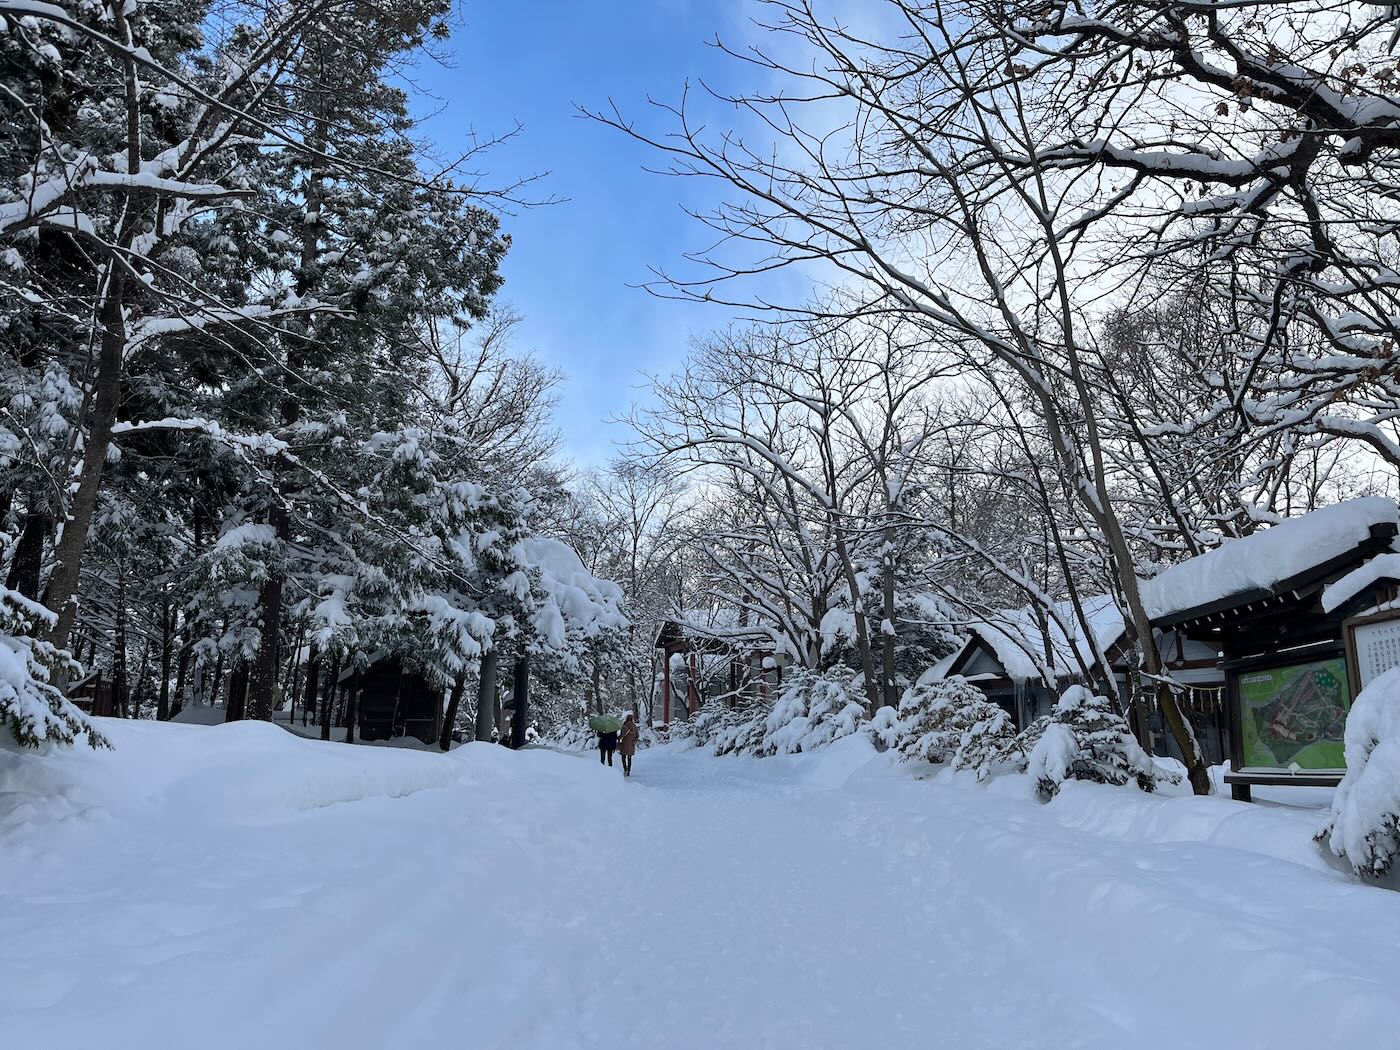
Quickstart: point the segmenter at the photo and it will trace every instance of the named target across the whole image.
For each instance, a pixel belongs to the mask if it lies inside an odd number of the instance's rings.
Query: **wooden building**
[[[1153,700],[1144,694],[1134,698],[1131,669],[1137,664],[1136,653],[1127,645],[1123,618],[1115,600],[1109,594],[1083,598],[1080,604],[1091,635],[1087,634],[1071,601],[1057,602],[1053,615],[1035,606],[997,611],[986,619],[967,623],[968,641],[936,670],[941,677],[962,676],[1010,714],[1018,730],[1051,712],[1064,688],[1085,682],[1084,668],[1094,664],[1096,649],[1103,652],[1110,665],[1119,699],[1138,737],[1149,751],[1163,757],[1181,757]],[[1214,649],[1166,631],[1156,639],[1175,679],[1184,685],[1183,707],[1195,726],[1199,742],[1213,765],[1229,754],[1228,728],[1223,710],[1223,683]]]
[[[355,689],[354,707],[357,736],[364,741],[385,740],[402,737],[413,737],[429,745],[439,739],[444,706],[444,691],[399,655],[380,651],[372,655],[364,668],[345,670],[338,679],[338,688],[344,690]]]
[[[1219,654],[1224,683],[1231,770],[1225,775],[1235,798],[1249,800],[1252,784],[1334,786],[1344,772],[1343,737],[1347,711],[1358,688],[1347,666],[1344,625],[1355,612],[1376,600],[1375,591],[1394,583],[1380,576],[1349,594],[1345,602],[1323,604],[1325,589],[1391,549],[1397,533],[1397,508],[1393,500],[1368,498],[1350,501],[1291,519],[1170,568],[1144,585],[1144,600],[1157,628],[1174,632]]]
[[[67,694],[70,701],[81,710],[90,715],[110,717],[116,715],[114,689],[110,680],[105,680],[99,668],[91,672],[70,686]]]
[[[688,617],[663,621],[653,645],[662,651],[662,684],[659,711],[653,711],[653,723],[667,727],[673,718],[688,719],[709,702],[724,702],[733,705],[746,698],[767,700],[781,684],[783,660],[766,637],[716,627],[706,628]]]

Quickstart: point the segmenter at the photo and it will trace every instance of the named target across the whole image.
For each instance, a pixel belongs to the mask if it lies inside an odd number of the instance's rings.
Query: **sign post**
[[[1353,690],[1352,699],[1373,680],[1385,671],[1400,664],[1400,608],[1354,617],[1344,621],[1343,626],[1348,671]]]
[[[1237,680],[1238,716],[1241,732],[1242,772],[1271,773],[1282,775],[1340,773],[1344,770],[1343,737],[1351,697],[1344,660],[1336,656],[1304,662],[1263,667],[1239,672]]]

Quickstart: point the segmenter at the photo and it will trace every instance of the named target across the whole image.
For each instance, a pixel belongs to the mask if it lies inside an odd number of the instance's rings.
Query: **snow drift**
[[[1319,833],[1337,857],[1347,859],[1359,876],[1378,877],[1389,872],[1400,849],[1400,666],[1384,672],[1360,693],[1348,714],[1344,738],[1346,772],[1335,794],[1330,817]]]
[[[1309,841],[1317,813],[1068,782],[1048,806],[1031,801],[1028,776],[1004,776],[987,785],[951,771],[921,782],[859,732],[809,754],[722,760],[671,745],[646,752],[629,782],[587,757],[470,744],[445,755],[267,737],[253,728],[110,723],[116,751],[7,754],[6,784],[68,788],[69,806],[50,805],[0,828],[0,1016],[8,1046],[84,1050],[95,1046],[371,1050],[585,1050],[683,1050],[761,1045],[776,1050],[887,1048],[1179,1050],[1182,1027],[1161,1021],[1169,1007],[1220,1046],[1290,1049],[1390,1045],[1400,1020],[1393,979],[1400,970],[1400,895],[1355,883]],[[236,801],[258,776],[298,784],[305,766],[317,784]],[[428,767],[455,778],[435,789]]]

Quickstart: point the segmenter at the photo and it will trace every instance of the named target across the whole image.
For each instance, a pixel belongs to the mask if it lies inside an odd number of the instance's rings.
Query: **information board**
[[[1351,641],[1353,646],[1358,690],[1363,689],[1373,680],[1385,671],[1400,664],[1400,617],[1356,623],[1350,627]]]
[[[1237,681],[1244,768],[1262,770],[1286,770],[1295,766],[1308,771],[1345,769],[1343,740],[1350,697],[1345,660],[1341,657],[1239,674]]]

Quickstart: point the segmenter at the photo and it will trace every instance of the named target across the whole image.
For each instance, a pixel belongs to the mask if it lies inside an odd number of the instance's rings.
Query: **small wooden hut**
[[[354,706],[357,733],[361,740],[372,741],[410,736],[430,745],[439,739],[444,705],[444,691],[399,655],[380,650],[370,657],[367,665],[359,669],[347,669],[338,678],[338,689],[357,689]]]
[[[99,669],[91,672],[70,686],[68,693],[68,699],[81,710],[90,715],[109,717],[115,715],[115,696],[113,686],[110,680],[104,680],[103,672]]]

